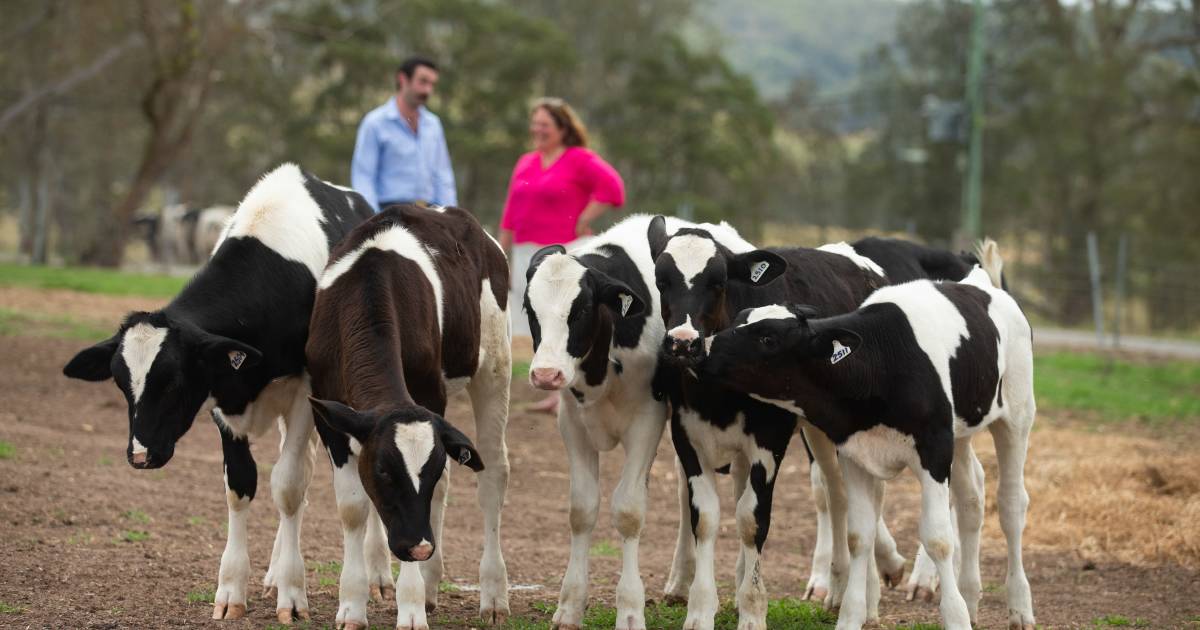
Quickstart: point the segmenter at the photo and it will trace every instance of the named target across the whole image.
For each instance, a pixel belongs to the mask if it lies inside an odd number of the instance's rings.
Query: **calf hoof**
[[[906,589],[906,601],[917,601],[932,602],[934,601],[935,593],[932,589],[925,586],[914,586],[916,587]]]
[[[347,622],[343,624],[339,624],[336,626],[338,630],[367,630],[367,625],[354,622]]]
[[[310,619],[310,615],[308,610],[302,610],[283,608],[277,609],[277,620],[280,624],[289,625],[297,618],[304,620]]]
[[[829,594],[828,588],[819,586],[807,588],[803,598],[805,600],[824,603]]]
[[[374,602],[380,602],[384,601],[380,585],[372,584],[369,588],[369,599]]]
[[[1036,630],[1035,624],[1031,623],[1024,623],[1020,621],[1010,621],[1009,626],[1008,625],[1009,630]]]
[[[503,609],[498,607],[494,608],[482,608],[480,611],[480,617],[484,624],[499,626],[504,624],[509,616],[509,611],[506,605]]]
[[[215,603],[213,612],[212,619],[217,620],[231,620],[240,619],[245,616],[246,608],[245,604],[234,604],[230,605],[225,603]]]
[[[571,624],[555,624],[551,627],[555,630],[581,630],[581,627],[579,625]]]
[[[262,599],[276,599],[276,587],[274,583],[269,584],[264,584],[261,594]]]
[[[670,593],[665,593],[663,597],[663,602],[668,605],[677,605],[686,604],[688,600],[686,595],[682,595]]]
[[[887,589],[892,589],[900,586],[905,573],[903,565],[893,573],[881,572],[881,578],[884,585]]]

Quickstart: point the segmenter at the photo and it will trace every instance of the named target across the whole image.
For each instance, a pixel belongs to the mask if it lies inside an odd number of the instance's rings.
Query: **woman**
[[[533,254],[544,245],[569,243],[592,234],[591,223],[605,212],[624,204],[624,184],[619,174],[606,162],[587,148],[588,141],[586,129],[571,107],[559,98],[543,98],[535,102],[531,114],[530,131],[535,150],[520,156],[513,171],[499,228],[499,244],[509,255],[512,293],[510,300],[514,334],[529,335],[527,319],[520,314],[526,283],[526,270]],[[554,394],[537,405],[538,409],[552,411],[557,407],[558,395]]]

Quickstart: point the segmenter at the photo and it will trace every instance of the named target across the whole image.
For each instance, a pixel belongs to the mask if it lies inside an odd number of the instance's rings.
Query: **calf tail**
[[[990,238],[986,238],[981,241],[977,242],[975,250],[981,266],[988,276],[993,286],[997,288],[1004,288],[1005,283],[1003,277],[1003,260],[1000,254],[998,243]]]

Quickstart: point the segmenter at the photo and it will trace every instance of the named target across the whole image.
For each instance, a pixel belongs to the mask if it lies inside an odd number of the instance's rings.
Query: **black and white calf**
[[[500,516],[509,472],[505,439],[511,375],[511,357],[507,303],[509,275],[505,255],[469,212],[456,208],[390,207],[358,228],[335,250],[317,293],[307,351],[318,428],[334,466],[335,489],[346,540],[337,625],[365,629],[368,588],[387,567],[387,549],[402,561],[396,584],[397,629],[427,630],[426,610],[436,607],[443,566],[440,545],[451,459],[479,473],[478,499],[484,515],[484,547],[480,562],[480,613],[487,623],[501,623],[509,613],[506,570],[499,543]],[[466,388],[474,409],[478,453],[468,439],[443,418],[449,395]],[[383,564],[377,563],[379,549],[385,554]]]
[[[766,591],[759,573],[759,554],[767,533],[775,473],[799,420],[795,414],[698,378],[693,369],[703,355],[702,337],[728,326],[731,316],[743,308],[790,299],[813,300],[842,313],[855,308],[873,290],[886,282],[878,265],[842,244],[821,249],[793,248],[758,250],[745,241],[718,238],[708,229],[684,228],[671,233],[657,219],[650,224],[647,234],[655,264],[656,284],[662,296],[661,314],[668,330],[661,350],[669,362],[682,368],[668,381],[672,402],[672,437],[690,490],[691,521],[695,535],[695,572],[690,580],[688,628],[711,628],[718,603],[713,570],[713,548],[719,511],[712,472],[726,464],[732,464],[738,501],[739,532],[743,545],[737,568],[740,627],[765,627]],[[801,425],[815,461],[811,474],[818,511],[819,533],[808,590],[833,607],[839,603],[848,569],[845,522],[846,505],[833,443],[807,423]],[[897,581],[904,567],[891,536],[881,522],[879,546],[883,571]],[[878,594],[878,576],[872,573],[872,592]]]
[[[599,453],[623,445],[626,459],[612,501],[613,520],[622,539],[622,569],[616,592],[617,629],[644,630],[644,586],[638,569],[638,545],[645,517],[647,479],[667,418],[665,403],[651,395],[658,362],[658,348],[664,329],[656,314],[659,298],[653,283],[653,266],[645,236],[650,217],[635,215],[569,252],[559,245],[537,251],[527,272],[528,284],[524,299],[535,350],[529,379],[535,388],[563,391],[557,419],[569,460],[571,552],[553,621],[556,628],[580,628],[587,603],[589,546],[599,507]],[[692,225],[672,218],[664,220],[674,229]]]
[[[770,305],[741,311],[732,327],[706,339],[706,358],[698,369],[704,377],[806,417],[837,443],[849,498],[850,579],[839,618],[838,629],[859,629],[869,616],[865,588],[878,507],[872,484],[910,468],[922,485],[921,539],[942,580],[941,612],[946,629],[970,629],[980,600],[979,541],[983,515],[983,471],[976,459],[965,457],[972,436],[987,427],[995,440],[1000,469],[999,506],[1001,525],[1008,542],[1007,592],[1010,629],[1031,630],[1034,626],[1031,597],[1021,558],[1021,538],[1028,499],[1022,478],[1028,438],[1034,418],[1031,327],[1009,294],[997,288],[1001,262],[993,242],[987,245],[983,259],[988,271],[977,268],[961,283],[918,281],[879,289],[853,313],[818,319],[813,307]],[[961,564],[954,567],[955,534],[948,502],[954,493]]]
[[[221,433],[229,515],[227,545],[222,556],[213,619],[232,619],[244,616],[250,567],[246,534],[247,510],[256,492],[257,471],[247,440],[263,433],[279,420],[282,450],[271,475],[271,491],[281,518],[264,587],[277,589],[277,610],[280,621],[308,615],[303,558],[300,552],[300,524],[312,468],[310,444],[313,425],[309,404],[304,349],[316,286],[332,248],[355,225],[373,213],[359,194],[324,182],[288,163],[265,175],[245,196],[210,260],[171,303],[159,311],[131,313],[113,337],[79,353],[63,368],[66,376],[95,381],[113,379],[127,399],[130,431],[126,457],[133,468],[160,468],[172,458],[176,442],[188,431],[202,405],[211,396],[215,402],[213,417]]]

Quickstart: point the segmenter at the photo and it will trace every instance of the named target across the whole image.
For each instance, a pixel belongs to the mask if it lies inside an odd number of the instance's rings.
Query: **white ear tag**
[[[247,356],[245,352],[235,350],[231,350],[228,354],[232,368],[238,371],[243,364]]]
[[[830,359],[831,364],[835,364],[851,354],[851,348],[844,346],[838,341],[834,339],[833,344],[833,352]]]
[[[623,293],[619,295],[621,302],[621,315],[626,316],[630,308],[633,301],[633,297],[631,295]]]
[[[753,283],[757,283],[769,267],[769,263],[765,261],[758,262],[751,268],[750,278]]]
[[[471,459],[471,452],[467,449],[463,448],[461,451],[458,458],[458,462],[462,465],[466,465]]]

